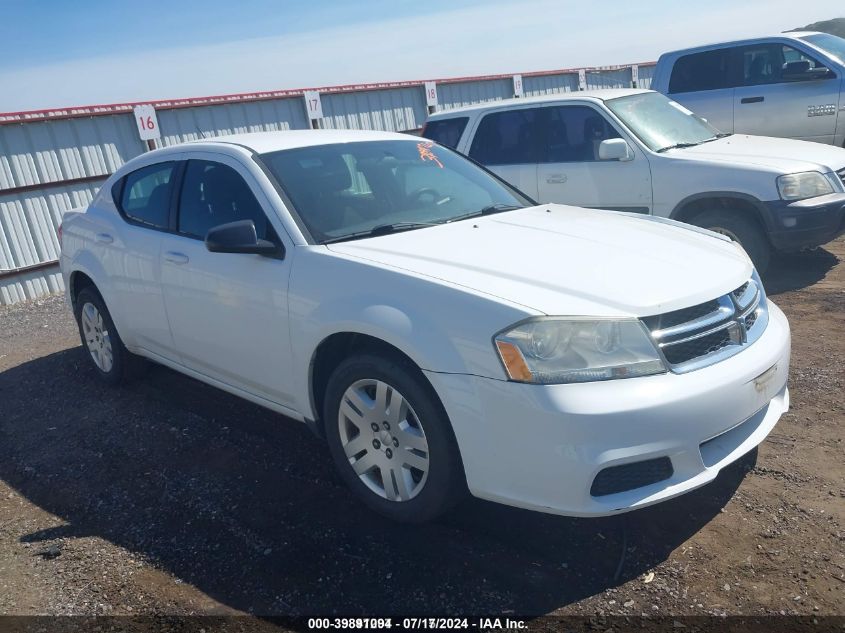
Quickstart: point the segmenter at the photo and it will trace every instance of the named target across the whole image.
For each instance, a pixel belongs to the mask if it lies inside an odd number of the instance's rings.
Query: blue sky
[[[662,51],[708,41],[776,32],[822,19],[845,16],[841,0],[815,0],[811,3],[797,3],[792,0],[710,0],[703,2],[668,0],[576,0],[466,1],[420,0],[296,0],[132,0],[0,0],[0,112],[121,101],[134,101],[337,84],[514,72],[654,60]]]

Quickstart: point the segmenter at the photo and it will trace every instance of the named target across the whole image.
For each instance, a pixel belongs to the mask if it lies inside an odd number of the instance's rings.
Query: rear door
[[[537,166],[539,159],[539,116],[542,108],[520,107],[512,109],[487,113],[482,117],[475,130],[468,153],[469,157],[484,165],[530,197],[536,199],[538,195]]]
[[[791,138],[828,143],[833,143],[836,126],[836,115],[839,105],[840,79],[832,70],[827,78],[811,78],[794,81],[786,71],[797,67],[812,68],[824,66],[809,54],[785,43],[768,42],[735,49],[733,63],[738,75],[738,84],[734,96],[735,131],[740,133]]]
[[[133,348],[138,347],[173,361],[179,357],[174,351],[161,288],[159,255],[162,238],[169,229],[171,207],[179,168],[179,161],[171,160],[146,166],[129,173],[113,186],[112,196],[121,218],[114,230],[101,230],[95,237],[98,257],[109,272],[111,284],[117,304],[109,307],[120,319],[126,344]]]
[[[539,118],[540,144],[538,173],[538,200],[587,207],[645,213],[650,213],[652,206],[652,189],[649,163],[644,153],[612,124],[600,109],[587,104],[577,105],[573,104],[542,107]],[[598,150],[602,140],[624,138],[635,157],[631,161],[600,160]]]
[[[185,366],[204,375],[282,405],[292,406],[287,290],[293,247],[278,237],[284,230],[271,221],[273,210],[251,173],[232,157],[206,153],[190,153],[186,164],[178,200],[176,232],[162,236],[161,257],[161,275],[167,311],[175,343]],[[284,244],[287,254],[284,258],[247,254],[213,253],[207,250],[203,239],[211,227],[243,219],[254,220],[258,237]]]
[[[734,132],[734,82],[730,65],[731,48],[724,48],[684,55],[678,58],[672,68],[668,90],[668,96],[703,118],[722,132],[730,133]]]
[[[461,117],[447,118],[437,119],[426,123],[422,131],[422,136],[450,148],[457,149],[462,136],[469,120],[465,115]]]

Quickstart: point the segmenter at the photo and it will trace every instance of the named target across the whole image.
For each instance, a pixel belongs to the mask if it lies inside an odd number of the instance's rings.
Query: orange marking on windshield
[[[436,163],[440,168],[444,167],[442,163],[436,156],[433,152],[431,148],[433,147],[433,142],[422,142],[417,144],[418,152],[419,150],[420,159],[424,161],[432,161]]]

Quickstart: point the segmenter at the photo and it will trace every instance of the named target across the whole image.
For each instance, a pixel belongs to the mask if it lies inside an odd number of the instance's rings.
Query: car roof
[[[246,133],[241,133],[207,138],[189,142],[181,146],[195,149],[199,146],[210,146],[224,144],[241,146],[260,154],[281,150],[328,144],[355,142],[387,140],[420,140],[416,137],[406,134],[390,132],[352,130],[329,130],[321,129],[319,130],[292,130]]]
[[[428,116],[429,121],[453,117],[457,114],[464,114],[472,112],[503,108],[515,105],[538,104],[563,101],[603,101],[625,96],[644,93],[653,91],[645,89],[622,89],[609,88],[605,89],[596,89],[581,91],[564,92],[539,96],[507,99],[487,102],[443,110]]]
[[[736,40],[717,42],[713,42],[696,46],[667,52],[663,55],[672,56],[698,51],[702,51],[721,48],[760,43],[777,39],[798,39],[810,35],[817,35],[821,33],[814,31],[789,31],[766,36]]]

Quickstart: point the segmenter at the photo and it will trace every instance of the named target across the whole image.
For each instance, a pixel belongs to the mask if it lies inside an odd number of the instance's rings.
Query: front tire
[[[341,477],[349,488],[371,509],[395,521],[409,523],[421,523],[432,519],[445,512],[461,499],[466,487],[456,442],[449,421],[438,399],[420,371],[406,362],[373,355],[361,355],[346,359],[335,370],[328,383],[324,405],[324,426],[331,454]]]
[[[740,243],[751,259],[759,273],[763,273],[768,266],[771,258],[771,247],[765,234],[758,223],[739,212],[727,210],[715,210],[702,212],[694,217],[690,223],[726,236]]]
[[[118,385],[136,373],[143,363],[143,359],[132,354],[125,348],[103,299],[93,287],[85,287],[79,293],[75,302],[75,315],[83,348],[100,378],[112,385]]]

